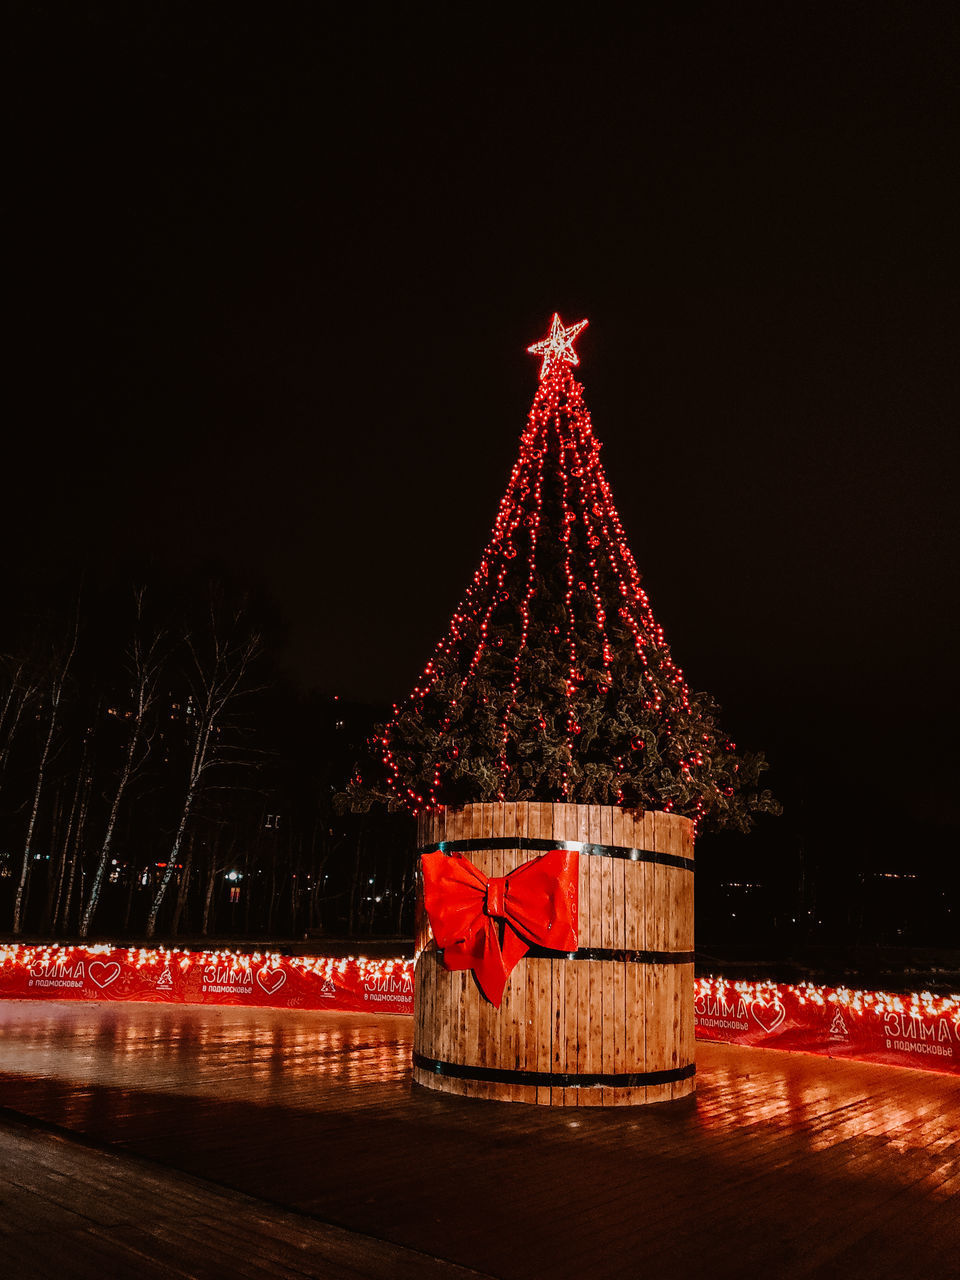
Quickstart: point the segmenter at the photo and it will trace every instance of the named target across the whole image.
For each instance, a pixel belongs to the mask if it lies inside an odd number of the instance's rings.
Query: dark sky
[[[934,807],[956,794],[958,231],[958,22],[955,6],[787,3],[639,6],[629,21],[539,7],[529,19],[491,7],[273,5],[22,5],[10,39],[14,147],[7,161],[8,287],[15,337],[8,346],[14,397],[0,534],[16,565],[79,555],[112,563],[149,554],[174,569],[217,559],[268,587],[289,623],[291,667],[306,684],[364,699],[402,698],[416,678],[476,564],[514,459],[539,367],[525,352],[557,309],[568,322],[589,316],[580,371],[616,499],[658,616],[693,685],[710,689],[773,757],[831,750],[830,787],[843,787],[845,764]]]

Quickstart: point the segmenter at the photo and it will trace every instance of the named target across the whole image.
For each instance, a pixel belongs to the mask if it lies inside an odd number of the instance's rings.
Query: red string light
[[[728,788],[714,782],[712,753],[732,750],[700,713],[652,610],[614,502],[581,386],[571,372],[580,362],[573,343],[589,322],[566,325],[554,314],[548,336],[527,349],[541,358],[540,380],[490,538],[465,593],[415,688],[380,733],[379,745],[389,788],[400,802],[415,812],[450,800],[452,780],[465,775],[479,746],[469,727],[482,721],[497,743],[492,764],[500,779],[493,793],[484,782],[483,800],[535,794],[546,799],[543,777],[532,783],[532,738],[553,734],[565,744],[549,788],[553,799],[570,797],[570,766],[579,758],[584,715],[593,717],[586,737],[595,740],[602,700],[621,696],[612,672],[627,645],[637,674],[630,695],[648,721],[641,735],[623,730],[606,763],[613,781],[606,789],[606,802],[622,801],[626,782],[655,757],[683,783],[679,810],[698,821],[708,809],[723,808]],[[555,705],[555,689],[537,683],[562,663],[562,702]],[[661,796],[655,807],[678,809],[672,794]],[[546,619],[555,599],[556,617]],[[524,772],[523,788],[516,778],[518,769]],[[630,803],[638,803],[634,785]]]

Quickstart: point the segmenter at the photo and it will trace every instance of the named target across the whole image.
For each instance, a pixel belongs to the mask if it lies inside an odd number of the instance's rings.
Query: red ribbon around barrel
[[[443,952],[443,963],[450,970],[473,970],[482,992],[499,1008],[509,973],[533,945],[564,953],[577,950],[578,853],[556,849],[521,865],[504,877],[488,877],[467,858],[437,852],[421,855],[424,882],[423,901],[438,946]]]

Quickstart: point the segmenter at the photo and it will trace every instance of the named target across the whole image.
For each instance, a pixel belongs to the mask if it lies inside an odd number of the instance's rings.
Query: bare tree
[[[14,935],[19,935],[22,931],[32,854],[32,845],[43,788],[46,768],[52,744],[59,721],[63,696],[69,671],[77,646],[80,622],[80,602],[78,596],[71,632],[53,657],[47,676],[46,699],[48,707],[47,731],[37,772],[14,906],[12,929]]]
[[[210,929],[214,905],[214,895],[218,877],[224,873],[232,860],[236,838],[235,833],[227,844],[225,856],[222,852],[225,823],[219,823],[214,826],[211,838],[205,842],[204,890],[201,927],[201,934],[206,936]]]
[[[69,890],[66,900],[65,917],[69,914],[69,901],[75,876],[79,845],[79,836],[84,824],[86,805],[86,796],[90,783],[90,758],[95,732],[96,721],[99,717],[100,707],[98,703],[92,725],[87,728],[84,734],[82,754],[74,785],[73,795],[66,826],[58,855],[56,870],[51,874],[48,895],[47,917],[52,931],[57,932],[64,896],[67,863],[70,867]]]
[[[190,760],[179,819],[166,866],[147,919],[146,933],[149,938],[154,936],[161,906],[180,859],[186,831],[196,804],[213,770],[249,762],[249,757],[226,740],[227,714],[238,697],[253,691],[250,685],[251,669],[262,648],[260,635],[252,630],[242,609],[232,610],[224,620],[221,614],[220,602],[215,591],[211,598],[206,628],[200,637],[189,636],[186,642],[189,655],[191,696],[187,713],[191,747]]]
[[[4,675],[5,691],[0,709],[0,777],[5,772],[13,742],[23,714],[38,692],[36,682],[30,678],[26,659],[5,654],[0,660]]]
[[[145,590],[141,587],[134,592],[135,620],[133,635],[128,652],[128,671],[131,678],[132,708],[129,734],[87,900],[80,923],[80,937],[87,937],[100,897],[104,877],[109,860],[118,814],[126,791],[143,766],[150,749],[150,715],[157,696],[158,683],[164,664],[163,646],[167,633],[156,628],[148,628],[144,616]]]
[[[184,840],[184,851],[182,867],[178,885],[174,909],[170,927],[170,936],[177,936],[189,893],[193,869],[194,852],[196,843],[194,830],[192,828]]]

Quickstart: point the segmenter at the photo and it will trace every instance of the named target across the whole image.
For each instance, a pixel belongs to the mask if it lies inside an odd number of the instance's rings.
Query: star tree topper
[[[557,365],[564,364],[575,366],[579,365],[579,358],[573,347],[573,342],[588,324],[586,319],[569,326],[564,326],[558,314],[554,312],[549,337],[528,347],[528,352],[542,356],[542,362],[539,376],[541,381],[552,375]]]

